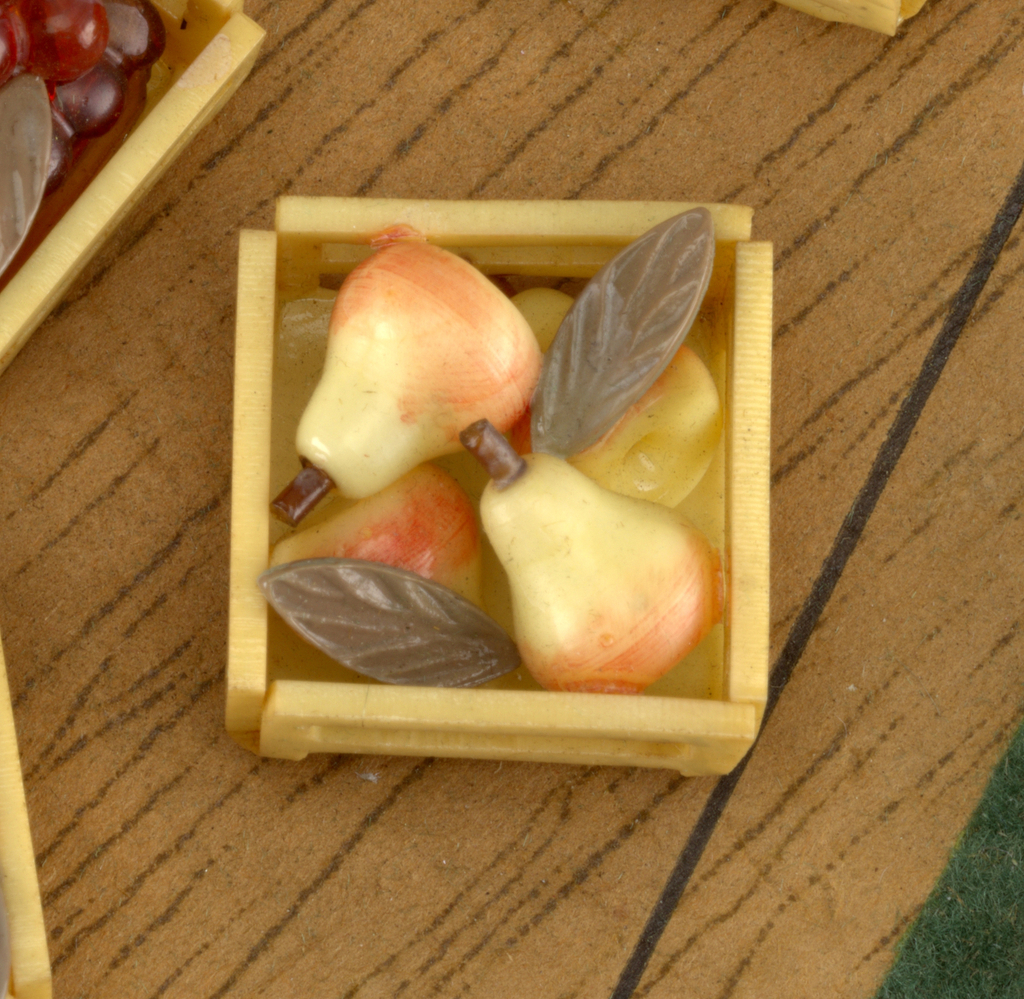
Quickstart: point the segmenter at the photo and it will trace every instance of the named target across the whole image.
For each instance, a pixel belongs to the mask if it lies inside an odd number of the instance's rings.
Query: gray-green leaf
[[[324,558],[285,563],[266,570],[258,581],[269,603],[298,634],[338,662],[363,675],[394,684],[448,687],[476,686],[515,669],[521,663],[517,648],[501,627],[477,607],[447,587],[413,573],[378,563],[350,559]]]
[[[598,271],[567,313],[546,356],[532,402],[531,432],[533,449],[565,458],[578,453],[600,439],[656,380],[678,350],[695,319],[709,283],[714,255],[714,231],[710,213],[701,207],[666,220],[623,249]]]

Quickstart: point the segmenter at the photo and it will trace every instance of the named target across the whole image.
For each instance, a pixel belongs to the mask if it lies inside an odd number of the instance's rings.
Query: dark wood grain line
[[[200,169],[205,173],[209,173],[216,169],[220,164],[240,147],[244,140],[250,136],[287,102],[290,97],[295,93],[294,85],[288,84],[281,89],[276,96],[262,105],[247,123],[234,134],[227,143],[221,147],[200,165]]]
[[[958,749],[967,744],[987,723],[987,719],[981,718],[976,725],[969,728],[958,746],[944,754],[926,771],[919,777],[914,786],[916,790],[921,791],[933,782],[935,778],[944,767],[955,758]]]
[[[897,545],[882,558],[880,564],[884,565],[892,562],[904,552],[912,543],[917,538],[927,531],[940,515],[940,509],[935,509],[909,530]],[[1017,505],[1024,496],[1024,492],[1004,505],[996,515],[995,519],[987,524],[983,534],[987,533],[1003,520],[1017,511]],[[956,464],[953,459],[961,455],[965,456],[970,453],[975,443],[963,449],[948,460],[949,468],[946,463],[932,475],[926,485],[934,489],[936,477],[948,472]],[[1024,431],[1017,440],[1024,439]]]
[[[329,757],[327,762],[318,772],[294,786],[292,790],[285,797],[285,802],[281,808],[282,812],[311,790],[320,787],[326,783],[327,779],[341,769],[346,764],[350,762],[347,756],[338,755]]]
[[[172,971],[147,999],[160,999],[183,975],[193,963],[209,951],[213,945],[212,941],[206,940]]]
[[[932,329],[948,311],[953,301],[952,297],[936,307],[916,326],[892,346],[839,385],[802,420],[798,428],[779,446],[778,451],[783,451],[792,446],[800,435],[824,417],[852,391],[876,374],[902,353],[908,345]],[[824,433],[792,455],[780,466],[771,473],[771,485],[778,485],[797,469],[831,436],[831,428],[827,428]],[[923,292],[901,316],[899,320],[888,327],[889,332],[899,328],[901,323],[915,311],[919,302],[927,299],[927,292]],[[913,383],[913,379],[908,379],[896,393],[896,398],[905,397],[905,393]],[[947,266],[950,270],[967,259],[967,250]],[[945,273],[928,285],[930,290],[937,287]],[[889,405],[893,405],[896,400],[891,398]],[[855,440],[854,447],[862,441]]]
[[[790,152],[804,133],[823,121],[836,107],[841,97],[858,81],[878,68],[895,48],[901,44],[909,28],[905,23],[898,30],[896,35],[883,41],[881,50],[854,73],[840,81],[824,101],[806,115],[803,121],[796,125],[784,141],[761,156],[752,169],[750,178],[722,196],[723,202],[732,202],[752,186],[760,176],[764,169],[778,161]],[[776,192],[772,192],[767,201],[757,206],[764,209],[774,198]],[[830,148],[834,143],[834,139],[829,139],[820,149]]]
[[[505,39],[492,54],[488,57],[443,98],[435,104],[427,118],[416,125],[411,132],[397,143],[387,158],[379,163],[358,186],[355,191],[355,196],[364,196],[373,188],[386,169],[402,161],[418,144],[427,133],[446,115],[454,101],[468,91],[480,80],[497,68],[516,35],[518,26],[508,32]]]
[[[509,896],[525,879],[526,872],[558,841],[563,827],[569,822],[572,812],[571,806],[575,788],[596,776],[596,768],[591,768],[578,778],[572,778],[552,789],[559,794],[548,793],[545,797],[547,803],[560,797],[559,821],[545,838],[535,847],[514,873],[503,881],[490,898],[466,917],[461,925],[456,928],[416,970],[417,980],[421,983],[426,972],[440,962],[455,941],[465,932],[473,929],[489,910]],[[444,974],[434,982],[431,990],[433,994],[439,993],[455,974],[464,969],[509,922],[530,903],[539,897],[541,890],[535,886],[508,906],[489,931],[464,954],[457,967]],[[483,874],[489,873],[511,856],[516,849],[517,837],[512,837],[498,856],[494,857]],[[530,833],[542,810],[537,808],[527,825],[524,837]],[[562,868],[559,863],[547,872],[550,877],[558,874]]]
[[[132,461],[124,472],[114,477],[103,492],[94,497],[76,514],[68,522],[58,533],[49,539],[15,571],[15,577],[22,574],[56,545],[67,537],[81,521],[85,517],[115,495],[123,484],[143,461],[154,453],[161,439],[157,437],[144,451],[141,455]]]
[[[187,650],[191,647],[197,636],[197,632],[194,632],[181,642],[154,667],[140,674],[125,690],[115,698],[107,702],[108,704],[116,703],[129,697],[143,686],[160,676],[169,666],[181,658]],[[208,619],[207,624],[224,616],[223,610],[218,610]]]
[[[116,418],[127,409],[138,393],[137,388],[119,402],[93,427],[78,439],[56,468],[47,477],[42,484],[32,491],[20,507],[8,511],[5,518],[8,522],[28,505],[33,503],[49,490],[64,472],[78,461],[102,436]]]
[[[717,999],[728,999],[732,996],[744,973],[751,962],[756,952],[767,938],[776,923],[770,918],[761,927],[753,945],[748,952],[740,961],[726,982],[722,990],[717,994]],[[800,898],[793,894],[789,897],[796,901]]]
[[[908,333],[899,339],[890,350],[880,355],[879,359],[863,367],[845,381],[803,419],[795,431],[779,445],[778,450],[783,451],[792,446],[798,436],[827,414],[846,395],[895,357],[909,344],[934,327],[951,306],[953,296],[949,296],[940,303]],[[956,253],[943,267],[939,274],[918,292],[896,320],[887,326],[884,335],[886,339],[894,333],[916,313],[922,304],[931,300],[932,295],[951,275],[960,270],[981,250],[983,243],[979,242]]]
[[[715,878],[720,870],[765,833],[775,823],[801,790],[830,763],[835,759],[869,706],[890,689],[892,682],[900,675],[901,667],[895,666],[878,686],[867,691],[860,697],[852,712],[840,721],[825,749],[818,753],[807,767],[789,783],[767,811],[763,813],[755,823],[747,827],[726,851],[719,855],[701,876],[698,883],[703,884]],[[832,784],[827,796],[833,795],[854,771],[849,774],[841,774]],[[879,733],[874,742],[884,741],[884,733]]]
[[[914,906],[894,923],[890,930],[880,938],[870,951],[863,955],[860,961],[860,965],[867,964],[888,948],[889,944],[896,940],[917,916],[923,908],[923,902]]]
[[[630,820],[622,823],[611,837],[589,855],[582,865],[573,870],[536,913],[513,930],[511,935],[506,941],[506,946],[515,946],[554,914],[562,903],[576,892],[604,863],[612,855],[631,839],[636,832],[648,823],[662,804],[679,790],[686,782],[686,778],[675,774],[664,787],[653,794],[647,806],[636,812]],[[431,987],[431,994],[439,994],[454,976],[464,971],[505,922],[504,920],[489,931],[457,964],[438,979]],[[541,894],[536,887],[526,898],[532,900]]]
[[[359,117],[376,106],[381,97],[389,94],[404,74],[437,47],[438,43],[471,18],[478,15],[489,6],[492,0],[479,0],[472,11],[459,15],[443,26],[428,33],[421,38],[412,52],[403,60],[391,69],[387,77],[378,89],[377,95],[363,102],[343,121],[325,133],[311,152],[306,155],[304,163],[299,165],[286,183],[290,186],[304,174],[306,167],[310,166],[330,147],[334,140],[347,132]],[[379,165],[362,184],[367,185],[383,172],[383,166]],[[451,102],[458,88],[445,95],[438,104],[439,107]],[[404,141],[418,141],[415,128],[413,137]]]
[[[485,879],[513,856],[521,842],[533,832],[541,817],[557,799],[561,798],[561,825],[568,820],[568,807],[574,788],[590,781],[598,774],[598,767],[584,768],[548,789],[526,819],[492,857],[434,917],[427,925],[416,931],[400,949],[389,954],[362,978],[347,988],[340,999],[354,999],[367,984],[385,972],[405,953],[415,946],[438,933],[447,923],[464,899],[469,897]],[[529,858],[520,865],[520,869],[503,882],[488,900],[472,911],[436,945],[432,953],[421,961],[416,973],[419,980],[435,965],[444,958],[454,943],[504,898],[522,881],[523,871],[543,855],[556,839],[558,833],[557,829],[535,848]]]
[[[80,712],[112,663],[114,656],[107,656],[99,664],[96,669],[79,690],[65,716],[53,731],[51,738],[41,751],[33,764],[24,768],[23,780],[28,784],[72,728]]]
[[[806,891],[814,888],[826,879],[820,871],[815,871],[808,876],[804,894],[793,892],[775,907],[774,918],[765,919],[747,953],[737,963],[716,999],[730,999],[756,955],[776,925],[776,921],[790,906],[806,897]],[[872,833],[878,826],[883,825],[898,808],[900,801],[894,799],[885,806],[870,826],[866,826],[851,837],[849,843],[852,848]],[[837,857],[842,858],[846,851],[840,851]],[[834,869],[834,864],[830,864],[828,869]]]
[[[967,777],[977,773],[982,766],[987,770],[991,768],[993,751],[1004,743],[1017,729],[1024,715],[1024,704],[1018,702],[1017,707],[1003,723],[995,729],[989,740],[979,748],[976,754],[968,763],[963,770],[954,777],[949,779],[935,795],[936,800],[941,800],[955,787],[963,782]],[[1015,689],[1004,694],[998,703],[1003,707],[1012,696],[1020,698],[1019,685],[1015,685]]]
[[[605,68],[617,58],[619,52],[616,46],[609,55],[592,69],[580,84],[549,108],[547,116],[527,130],[524,136],[505,156],[499,165],[491,170],[475,183],[465,197],[471,199],[479,196],[490,182],[502,175],[522,154],[537,137],[545,133],[559,116],[578,101],[597,81],[603,74]],[[622,0],[610,0],[596,14],[587,18],[571,37],[561,44],[546,60],[538,72],[517,92],[516,97],[537,84],[541,78],[549,73],[557,60],[568,60],[579,39],[590,33],[614,9],[620,4]]]
[[[529,904],[539,898],[541,891],[539,887],[534,886],[512,902],[492,926],[462,957],[457,966],[445,972],[433,983],[431,994],[438,995],[454,976],[474,960],[504,927]],[[524,879],[526,867],[540,859],[558,840],[558,830],[549,833],[533,851],[527,861],[514,876],[507,879],[483,906],[473,914],[479,916],[508,897],[515,888],[519,887]],[[421,987],[423,974],[446,956],[450,947],[466,929],[472,929],[474,920],[468,920],[440,944],[435,952],[417,969],[418,983]],[[404,992],[412,982],[411,978],[401,982],[395,993],[396,997]],[[556,865],[549,873],[558,874],[562,866]]]
[[[785,463],[770,473],[770,487],[776,487],[795,471],[808,459],[812,457],[824,443],[830,439],[833,433],[833,427],[826,427],[826,429],[813,440],[791,455]]]
[[[252,903],[247,903],[237,908],[231,916],[214,931],[183,961],[171,972],[147,999],[156,999],[165,994],[172,985],[181,978],[187,969],[200,957],[212,949],[218,940],[222,940],[227,933],[252,907]]]
[[[78,883],[85,872],[138,826],[141,821],[155,808],[158,803],[176,788],[192,773],[194,766],[189,764],[151,793],[133,814],[124,820],[118,830],[97,846],[91,848],[86,856],[78,864],[73,871],[52,888],[46,891],[43,896],[43,905],[49,909],[71,888]],[[59,939],[66,928],[65,925],[54,928],[50,934],[53,939]]]
[[[170,923],[178,913],[182,905],[204,878],[211,868],[217,864],[213,857],[207,859],[203,866],[193,871],[183,887],[175,894],[168,905],[140,932],[128,944],[122,945],[117,954],[108,965],[108,971],[114,971],[123,964],[133,953],[143,946],[154,931]]]
[[[321,0],[320,5],[306,15],[304,20],[284,34],[278,42],[271,47],[264,49],[253,66],[250,76],[254,76],[289,44],[303,35],[335,5],[336,0]],[[301,58],[287,67],[286,72],[301,64],[314,52],[326,44],[353,21],[375,4],[377,0],[362,0],[344,16],[335,27],[316,36],[312,48]]]
[[[65,750],[55,757],[47,771],[47,777],[60,769],[76,757],[97,738],[114,728],[119,727],[150,711],[177,689],[177,681],[171,681],[146,697],[143,702],[131,709],[121,712],[104,724],[103,728],[89,735],[83,734],[74,740]]]
[[[295,85],[287,84],[269,101],[262,105],[252,118],[222,146],[203,162],[200,168],[207,175],[239,149],[242,142],[283,105],[295,92]],[[303,65],[320,50],[329,45],[333,39],[364,13],[376,4],[377,0],[362,0],[343,17],[329,30],[318,35],[309,49],[293,62],[282,68],[280,75],[284,76]],[[250,81],[285,47],[296,38],[302,35],[333,7],[335,0],[325,0],[296,26],[289,31],[272,47],[261,52],[250,74]]]
[[[1021,621],[1017,618],[1004,634],[1000,636],[988,652],[978,663],[973,666],[967,676],[972,677],[981,670],[989,666],[999,653],[1013,643],[1019,637]]]
[[[905,40],[912,27],[924,23],[923,16],[919,20],[903,22],[893,37],[882,40],[881,48],[875,56],[836,85],[830,94],[797,125],[782,143],[762,155],[752,170],[750,179],[727,193],[720,200],[732,202],[750,187],[758,179],[765,168],[782,159],[805,133],[816,125],[827,120],[827,115],[834,110],[845,93],[855,84],[880,67],[892,52],[905,53],[907,44]],[[918,64],[935,44],[951,30],[968,11],[976,7],[976,3],[970,3],[924,40],[911,57],[901,64],[887,89],[897,85],[909,69]],[[757,206],[761,210],[774,200],[776,192],[772,192],[767,201]],[[921,11],[923,15],[935,5],[935,0],[931,0]],[[834,144],[834,140],[828,140],[819,150],[818,154]],[[835,29],[837,25],[833,24],[829,28]]]
[[[647,118],[638,130],[627,140],[616,145],[614,149],[601,158],[586,179],[566,196],[571,199],[578,199],[589,188],[595,185],[614,162],[645,139],[678,104],[689,96],[697,86],[726,62],[736,47],[752,32],[779,10],[775,4],[762,10],[743,27],[735,39],[725,46],[713,61],[707,63],[663,104]],[[725,11],[732,11],[730,6]]]
[[[93,631],[95,627],[107,617],[143,583],[166,563],[169,558],[176,552],[192,527],[202,522],[221,507],[223,492],[186,516],[172,538],[150,558],[149,562],[133,576],[132,580],[120,588],[115,595],[89,616],[71,641],[54,652],[44,666],[33,676],[27,678],[18,694],[13,699],[13,704],[20,707],[39,681],[49,675],[66,653],[76,646]]]
[[[142,762],[160,737],[173,731],[179,722],[218,681],[214,678],[208,678],[192,689],[185,702],[166,720],[154,726],[143,739],[129,759],[106,780],[89,800],[75,809],[72,819],[61,828],[43,850],[36,857],[37,865],[41,866],[63,843],[80,824],[84,816],[100,807],[112,788],[128,773]]]
[[[140,703],[108,717],[101,726],[89,734],[83,734],[62,753],[55,757],[47,771],[47,775],[54,773],[76,756],[91,743],[101,738],[112,730],[121,729],[128,723],[148,713],[159,704],[171,693],[177,689],[178,681],[173,680],[147,695]],[[191,646],[196,636],[192,635],[175,649],[147,674],[143,682],[153,679],[182,657]],[[137,688],[139,681],[133,685],[132,690]],[[216,616],[224,616],[222,612]]]
[[[1020,278],[1024,270],[1024,260],[1005,274],[999,276],[996,286],[979,306],[972,318],[972,325],[975,325],[987,316],[992,309],[1005,297],[1006,293]],[[1016,244],[1020,242],[1019,238],[1014,241],[1013,248],[1008,244],[1007,249],[1015,248]]]
[[[952,306],[921,367],[915,384],[894,420],[864,484],[842,524],[783,649],[772,668],[761,731],[767,723],[804,652],[817,623],[833,593],[902,454],[953,349],[993,271],[1001,253],[1024,208],[1024,170],[1023,166],[999,209],[976,260],[953,301]],[[645,925],[612,993],[612,999],[626,999],[634,993],[657,945],[735,789],[757,747],[757,740],[735,769],[717,781]]]
[[[125,258],[127,254],[163,221],[168,218],[177,206],[184,200],[189,204],[188,198],[176,197],[166,202],[135,229],[127,231],[123,242],[119,245],[116,253],[110,255],[108,262],[98,267],[87,280],[79,280],[74,287],[74,291],[63,299],[49,315],[50,321],[56,320],[100,285],[116,264]]]
[[[795,252],[806,246],[814,236],[832,222],[852,197],[860,191],[867,181],[886,167],[890,159],[907,150],[925,131],[925,127],[941,118],[962,97],[987,78],[1018,45],[1024,37],[1024,32],[1019,31],[1011,35],[1005,32],[955,80],[927,100],[914,117],[910,125],[883,150],[875,155],[872,163],[861,171],[851,184],[825,213],[806,225],[802,232],[777,254],[774,265],[776,271],[782,268]],[[1009,18],[1010,26],[1020,26],[1020,18]]]
[[[900,387],[891,393],[881,406],[877,407],[869,420],[842,452],[838,462],[834,463],[826,477],[830,478],[847,460],[854,451],[859,448],[881,422],[889,415],[900,400],[910,388],[913,383],[913,379],[907,379]]]
[[[170,594],[170,589],[161,593],[148,605],[139,614],[125,629],[122,633],[122,637],[127,640],[133,637],[140,626],[156,614],[166,603]],[[200,568],[209,564],[209,559],[207,562],[190,564],[175,586],[178,591],[184,590],[190,577]]]
[[[333,877],[344,861],[358,846],[373,827],[395,804],[406,790],[420,781],[427,774],[434,763],[433,758],[427,758],[413,766],[394,786],[385,798],[362,818],[355,832],[351,834],[313,879],[299,891],[280,919],[265,930],[244,958],[234,966],[220,986],[211,993],[207,999],[218,999],[230,992],[251,967],[259,961],[273,942],[302,910],[306,903]]]
[[[253,765],[245,775],[213,802],[206,807],[190,828],[176,837],[173,845],[157,854],[144,869],[135,875],[126,888],[119,889],[121,896],[113,906],[92,922],[75,932],[71,939],[52,961],[52,970],[56,971],[75,954],[83,941],[101,930],[126,906],[133,900],[151,877],[181,852],[185,845],[193,839],[202,825],[229,801],[239,794],[250,778],[258,772],[262,765],[261,761]]]
[[[790,319],[780,324],[774,333],[773,341],[777,342],[803,323],[813,311],[829,299],[841,286],[849,281],[852,276],[859,268],[862,261],[858,259],[834,278],[830,279],[813,300],[806,305]]]
[[[287,193],[304,174],[307,167],[311,166],[331,145],[337,138],[345,134],[362,115],[376,106],[380,98],[389,94],[403,74],[433,50],[439,42],[468,20],[478,15],[489,6],[492,0],[477,0],[476,6],[470,11],[454,18],[443,27],[427,33],[418,42],[412,53],[391,69],[388,76],[378,88],[376,95],[362,102],[343,120],[324,133],[318,142],[295,169],[292,175],[285,179],[272,196],[262,199],[245,215],[246,219],[256,214],[277,198]],[[439,102],[442,106],[445,100],[451,98],[453,91]]]
[[[985,297],[972,314],[971,325],[975,326],[1005,295],[1007,290],[1024,272],[1024,262],[1007,274],[1001,275],[994,290]],[[908,378],[899,389],[891,394],[887,404],[878,410],[866,426],[844,450],[840,457],[843,461],[864,441],[880,420],[887,415],[898,400],[909,390],[912,380]],[[1016,247],[1022,239],[1017,236],[1007,242],[1004,253]],[[951,467],[944,462],[942,468],[936,470],[933,477],[937,482],[937,477]],[[927,485],[934,485],[933,479],[929,479]]]

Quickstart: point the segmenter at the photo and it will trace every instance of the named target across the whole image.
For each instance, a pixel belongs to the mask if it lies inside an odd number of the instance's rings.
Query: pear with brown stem
[[[512,599],[515,638],[524,662],[536,680],[548,690],[638,693],[667,672],[701,641],[721,616],[723,600],[719,554],[701,533],[661,505],[622,496],[604,489],[561,459],[541,452],[520,457],[497,430],[482,420],[463,431],[461,441],[485,466],[492,478],[481,497],[481,515],[485,531],[508,576]]]
[[[331,487],[356,500],[374,494],[423,462],[459,450],[458,431],[472,421],[485,417],[501,429],[508,429],[526,409],[540,370],[541,356],[534,335],[519,311],[484,275],[452,252],[406,236],[381,248],[354,269],[342,285],[330,319],[327,353],[321,378],[301,418],[296,437],[297,450],[306,467],[273,504],[276,513],[287,522],[296,524]]]
[[[355,559],[381,563],[416,573],[447,586],[476,605],[482,607],[480,541],[474,510],[467,495],[449,474],[430,464],[421,465],[382,491],[343,509],[317,524],[283,537],[272,549],[270,566],[309,559],[326,558]]]

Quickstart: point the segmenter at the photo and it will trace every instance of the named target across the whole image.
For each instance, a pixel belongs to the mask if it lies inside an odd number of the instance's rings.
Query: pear
[[[684,344],[648,391],[627,410],[611,430],[589,447],[568,459],[572,465],[606,488],[618,493],[675,507],[689,494],[705,474],[717,449],[722,429],[722,405],[711,373],[695,352]]]
[[[543,452],[518,456],[502,435],[482,421],[462,432],[462,441],[485,465],[492,477],[481,497],[480,510],[484,529],[507,574],[511,591],[515,638],[525,664],[539,684],[548,690],[638,693],[667,672],[703,639],[721,616],[723,599],[720,560],[716,550],[701,533],[663,506],[607,491],[563,460]]]
[[[270,565],[320,558],[342,558],[376,562],[413,572],[448,587],[482,608],[480,543],[475,513],[469,498],[451,476],[435,466],[424,463],[381,492],[334,513],[321,522],[282,538],[272,549]]]
[[[466,261],[443,249],[419,240],[403,239],[380,248],[353,270],[341,287],[330,319],[327,353],[321,378],[300,420],[295,441],[300,457],[330,480],[344,496],[359,499],[376,493],[422,462],[459,450],[458,430],[484,416],[501,429],[509,428],[525,410],[540,372],[541,354],[528,323],[506,296]]]

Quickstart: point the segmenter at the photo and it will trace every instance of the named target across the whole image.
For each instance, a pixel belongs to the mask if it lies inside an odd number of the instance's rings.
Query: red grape
[[[77,137],[85,138],[99,135],[111,128],[123,110],[127,80],[121,69],[107,58],[103,58],[90,70],[73,80],[56,86],[53,103],[63,115]]]
[[[166,36],[164,24],[156,10],[147,0],[105,0],[109,29],[107,57],[119,62],[126,75],[131,75],[136,69],[150,65],[159,58],[165,48]]]
[[[145,105],[150,65],[162,55],[167,37],[162,19],[148,0],[0,0],[0,86],[17,73],[32,72],[44,78],[51,96],[52,138],[44,200],[28,238],[0,277],[0,290],[126,137]]]
[[[51,102],[52,135],[46,187],[44,192],[47,197],[60,187],[70,171],[74,153],[74,132],[70,125]]]
[[[87,71],[98,62],[107,46],[109,31],[105,8],[101,0],[17,0],[17,5],[28,28],[30,47],[25,69],[38,75],[48,82],[73,80]]]

